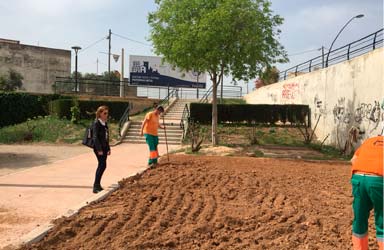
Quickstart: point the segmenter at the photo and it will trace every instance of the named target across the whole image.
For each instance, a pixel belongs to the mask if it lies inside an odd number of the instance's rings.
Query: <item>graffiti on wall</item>
[[[384,127],[384,100],[381,105],[379,100],[375,100],[371,103],[360,103],[352,113],[344,96],[343,98],[339,98],[336,104],[333,109],[333,113],[334,121],[338,126],[342,124],[347,125],[354,125],[359,127],[363,134],[366,128],[371,133],[375,131],[378,127],[382,121]],[[348,103],[351,104],[351,102]]]
[[[314,115],[316,120],[319,116],[326,116],[326,106],[323,102],[318,96],[318,94],[316,94],[316,96],[314,98]]]
[[[273,103],[277,103],[277,94],[273,93],[268,93],[268,97],[272,99]]]
[[[375,130],[379,125],[380,122],[384,121],[384,100],[381,105],[379,101],[376,100],[372,103],[360,103],[355,110],[354,116],[355,120],[356,123],[360,124],[364,121],[368,121],[372,126],[371,132]]]
[[[333,109],[334,122],[339,124],[340,123],[349,124],[351,121],[352,115],[350,111],[346,105],[346,102],[345,97],[341,97],[343,98],[339,98]]]
[[[281,94],[282,99],[286,99],[291,100],[296,99],[299,93],[299,83],[286,83],[282,86],[283,88]]]
[[[382,111],[380,105],[379,101],[374,101],[374,103],[373,104],[369,103],[370,104],[363,103],[359,104],[355,111],[355,122],[360,123],[364,120],[369,120],[373,122],[378,122],[383,119]]]

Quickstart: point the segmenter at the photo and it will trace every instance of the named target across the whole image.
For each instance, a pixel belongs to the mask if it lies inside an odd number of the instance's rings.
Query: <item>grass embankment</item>
[[[58,143],[69,143],[80,144],[85,131],[85,128],[91,124],[92,120],[82,120],[75,124],[66,119],[62,119],[52,116],[46,116],[44,117],[38,117],[29,120],[23,123],[18,124],[1,128],[0,129],[0,143],[8,144],[17,143],[35,142]],[[117,123],[109,123],[110,135],[112,139],[117,137]]]

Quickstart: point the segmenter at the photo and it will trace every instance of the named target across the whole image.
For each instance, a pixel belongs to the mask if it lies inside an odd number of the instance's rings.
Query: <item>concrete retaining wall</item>
[[[348,133],[353,126],[360,129],[359,144],[363,139],[380,134],[384,126],[384,49],[380,48],[353,59],[330,67],[305,74],[280,82],[260,88],[245,96],[246,102],[252,104],[306,104],[310,106],[311,113],[312,128],[320,115],[319,123],[315,133],[320,142],[329,134],[325,144],[343,147],[348,137]]]
[[[28,92],[43,93],[53,93],[52,85],[54,84],[56,76],[60,76],[65,77],[70,76],[71,64],[71,50],[66,50],[56,49],[34,46],[21,44],[17,41],[0,39],[0,75],[6,73],[11,68],[24,76],[22,89]]]

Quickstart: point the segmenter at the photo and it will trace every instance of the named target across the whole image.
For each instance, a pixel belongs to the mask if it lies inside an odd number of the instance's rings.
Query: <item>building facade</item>
[[[66,50],[49,48],[22,44],[18,41],[14,40],[2,39],[0,37],[0,75],[7,73],[11,68],[23,76],[23,83],[22,90],[27,92],[40,93],[54,93],[53,85],[57,76],[66,77],[70,77],[71,67],[71,50]]]

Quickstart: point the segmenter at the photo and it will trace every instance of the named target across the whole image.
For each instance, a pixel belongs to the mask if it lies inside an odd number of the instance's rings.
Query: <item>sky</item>
[[[147,22],[148,13],[155,11],[157,7],[153,0],[11,0],[0,0],[0,38],[18,40],[23,44],[35,45],[70,50],[73,45],[83,47],[78,56],[79,64],[77,69],[81,72],[99,73],[107,71],[108,55],[108,42],[107,37],[109,28],[116,35],[112,35],[112,53],[121,55],[121,49],[125,48],[125,72],[128,72],[128,55],[154,55],[151,44],[148,40],[150,28]],[[289,55],[290,63],[276,65],[281,71],[322,54],[317,49],[322,47],[329,48],[337,34],[350,18],[359,14],[364,14],[363,18],[353,20],[339,36],[332,48],[336,48],[379,30],[383,27],[383,0],[272,0],[271,7],[274,13],[284,18],[284,23],[279,27],[282,31],[279,40]],[[120,60],[116,63],[111,58],[111,70],[120,70]],[[74,53],[72,53],[72,70],[74,70]],[[229,84],[231,78],[227,77],[224,82]],[[248,86],[254,86],[251,81]]]

